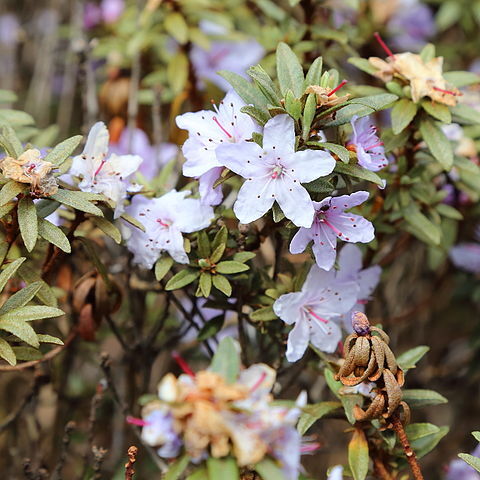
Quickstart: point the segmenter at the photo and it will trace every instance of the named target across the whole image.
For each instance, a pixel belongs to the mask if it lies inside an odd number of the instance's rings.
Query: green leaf
[[[302,437],[307,431],[315,422],[331,412],[340,408],[343,405],[339,402],[331,401],[326,401],[315,404],[309,405],[303,408],[303,412],[300,417],[297,425],[297,429]]]
[[[13,366],[17,363],[15,354],[11,346],[2,338],[0,338],[0,357],[6,361],[11,365]]]
[[[233,259],[234,260],[238,262],[242,262],[243,263],[248,261],[254,258],[257,255],[253,252],[249,251],[241,251],[243,252],[238,252],[234,254]]]
[[[294,120],[298,120],[300,118],[302,111],[302,104],[300,100],[295,97],[291,90],[287,90],[285,96],[285,108],[288,113]]]
[[[216,272],[223,274],[234,274],[245,271],[249,270],[249,266],[243,263],[235,261],[227,261],[229,260],[220,262],[216,266]]]
[[[447,82],[456,87],[459,88],[480,83],[480,78],[478,74],[466,71],[451,71],[443,73],[443,76]]]
[[[315,85],[319,85],[321,80],[323,64],[323,60],[322,57],[317,57],[313,62],[310,67],[306,75],[304,85],[304,91],[308,86]]]
[[[441,2],[441,5],[435,19],[437,24],[440,31],[446,30],[457,22],[460,18],[462,14],[463,9],[461,4],[455,0],[451,1],[445,1]]]
[[[31,115],[23,111],[12,109],[0,109],[0,124],[4,124],[14,128],[23,127],[28,125],[32,125],[36,122]]]
[[[280,42],[277,47],[276,53],[277,75],[281,92],[285,97],[287,90],[290,90],[296,98],[300,98],[302,95],[304,90],[303,88],[304,76],[302,67],[298,58],[288,45],[284,42]]]
[[[423,241],[427,241],[430,245],[436,246],[440,244],[441,238],[441,230],[426,217],[419,209],[415,203],[410,203],[407,208],[404,209],[403,215],[405,220],[411,227],[411,232]]]
[[[225,458],[214,458],[212,457],[207,459],[207,464],[208,476],[209,480],[239,480],[240,478],[239,470],[235,460],[231,457]]]
[[[38,360],[42,358],[41,352],[37,349],[31,347],[21,346],[13,346],[13,350],[18,361],[27,361]]]
[[[166,31],[176,40],[181,44],[185,44],[188,40],[188,32],[189,28],[182,14],[178,12],[173,12],[168,14],[165,18],[163,25]]]
[[[120,230],[112,223],[106,219],[102,217],[91,217],[91,221],[107,235],[111,238],[118,244],[120,244],[122,240],[122,236]]]
[[[35,246],[38,236],[38,225],[37,212],[34,203],[30,197],[23,197],[18,204],[18,221],[21,235],[27,250],[31,252]]]
[[[452,116],[449,107],[440,103],[431,101],[431,100],[426,99],[421,102],[422,107],[429,115],[442,122],[449,124],[452,120]]]
[[[324,149],[331,151],[339,157],[341,161],[348,164],[350,160],[350,155],[348,150],[344,147],[340,145],[328,142],[307,142],[307,145],[317,146]]]
[[[189,66],[189,62],[188,58],[182,51],[178,51],[169,61],[167,67],[167,77],[169,85],[172,90],[174,94],[178,94],[183,91],[187,83],[188,78]]]
[[[352,472],[354,480],[365,480],[368,472],[369,460],[369,450],[367,440],[363,431],[358,428],[354,430],[353,436],[348,446],[348,460],[351,472]]]
[[[0,315],[0,321],[6,320],[27,322],[42,319],[58,317],[66,314],[61,310],[57,308],[44,305],[30,305],[28,306],[24,306],[5,312]]]
[[[448,427],[439,427],[438,432],[418,439],[411,442],[412,447],[416,453],[418,458],[420,459],[434,449],[443,437],[448,433],[449,429]]]
[[[451,108],[451,112],[454,116],[455,120],[463,124],[467,124],[476,125],[480,124],[480,112],[469,106],[468,105],[459,103],[455,106]]]
[[[255,107],[255,106],[248,105],[246,106],[241,107],[240,111],[249,115],[258,123],[263,126],[264,126],[271,117],[268,111]]]
[[[167,283],[165,287],[166,291],[174,290],[185,287],[195,281],[199,277],[200,273],[198,270],[187,269],[183,269],[172,277]]]
[[[203,467],[197,470],[196,470],[192,473],[186,477],[186,480],[209,480],[208,474],[206,469]]]
[[[333,185],[327,180],[325,180],[325,179],[321,177],[311,182],[303,184],[303,185],[309,192],[320,193],[324,193],[331,194],[334,189]]]
[[[272,306],[266,306],[268,307],[263,307],[254,311],[250,313],[249,318],[253,321],[269,321],[274,320],[278,318],[274,311]]]
[[[210,295],[212,286],[212,275],[208,272],[202,272],[200,273],[199,282],[199,286],[203,296],[206,298]]]
[[[316,98],[315,94],[310,93],[307,97],[304,109],[302,123],[302,137],[304,141],[307,141],[310,135],[311,126],[316,112],[317,105]]]
[[[32,300],[42,287],[43,285],[42,281],[37,281],[23,288],[8,298],[6,302],[2,306],[0,309],[0,315],[16,308],[22,307]]]
[[[60,189],[57,193],[51,196],[51,198],[65,205],[67,205],[77,210],[99,216],[103,216],[103,212],[97,207],[85,199],[83,192],[71,191]]]
[[[452,145],[445,135],[437,125],[430,120],[422,120],[420,124],[420,132],[430,151],[434,157],[442,166],[445,170],[449,171],[453,164],[453,158],[454,160]]]
[[[431,349],[427,346],[417,346],[405,352],[397,357],[397,362],[403,370],[408,370],[416,367],[416,365],[420,359]]]
[[[154,270],[157,281],[161,281],[165,276],[168,272],[172,266],[174,262],[172,258],[171,257],[167,255],[163,255],[163,256],[159,258],[155,265],[155,269]]]
[[[443,404],[448,403],[448,400],[440,394],[436,392],[431,390],[417,389],[405,389],[402,396],[403,400],[408,403],[409,406],[413,408]]]
[[[221,314],[207,321],[202,327],[198,333],[197,338],[198,340],[203,341],[217,334],[222,328],[224,324],[225,316]]]
[[[230,297],[232,292],[232,287],[228,279],[221,275],[216,274],[218,275],[213,275],[212,282],[213,280],[213,286],[223,293],[228,297]]]
[[[209,370],[222,376],[226,382],[230,384],[235,382],[240,371],[240,366],[239,347],[235,340],[230,337],[225,337],[220,342],[210,365]]]
[[[143,232],[145,232],[145,228],[143,224],[133,217],[125,213],[124,212],[121,216],[122,220],[123,219],[131,225],[137,228]]]
[[[39,341],[37,336],[33,328],[26,322],[18,319],[12,318],[4,318],[0,318],[0,329],[11,333],[26,343],[30,345],[39,348]]]
[[[371,75],[375,74],[378,70],[366,59],[358,57],[352,57],[348,59],[348,63],[352,64],[353,65],[362,71]]]
[[[44,343],[60,345],[64,345],[64,342],[60,339],[56,337],[46,334],[37,334],[38,340],[39,338],[40,343]]]
[[[353,425],[356,423],[354,412],[354,406],[357,405],[361,407],[363,404],[363,396],[358,394],[344,394],[340,392],[340,399],[342,404],[344,408],[344,412],[346,416],[349,423]]]
[[[235,73],[223,70],[218,72],[218,74],[230,83],[236,92],[246,104],[251,104],[267,112],[266,108],[268,103],[267,99],[259,89],[251,82],[250,82],[240,75]]]
[[[456,220],[461,220],[463,219],[463,215],[455,208],[449,205],[443,203],[439,203],[435,208],[438,213],[444,217]]]
[[[11,262],[13,263],[8,264],[5,268],[0,274],[0,292],[1,292],[10,278],[15,274],[18,269],[26,259],[26,257],[21,257]]]
[[[391,112],[392,129],[394,134],[398,134],[404,130],[412,121],[416,114],[418,109],[418,105],[407,99],[401,99],[396,102]]]
[[[437,433],[441,430],[437,426],[430,423],[414,423],[406,426],[405,430],[408,438],[411,443],[421,438]]]
[[[427,43],[422,49],[419,54],[423,62],[427,63],[432,60],[435,56],[435,47],[432,43]]]
[[[9,180],[3,187],[0,191],[0,206],[5,205],[18,195],[18,194],[23,193],[28,189],[28,184],[17,182],[13,180]]]
[[[326,368],[324,370],[324,375],[327,385],[337,398],[341,400],[340,390],[343,386],[341,382],[335,380],[333,372],[330,369]]]
[[[38,228],[38,232],[40,236],[49,242],[56,246],[62,250],[67,253],[71,253],[71,248],[70,243],[67,237],[61,229],[53,224],[47,220],[43,219],[39,219]]]
[[[16,102],[18,98],[16,94],[10,90],[0,89],[0,102],[1,104],[12,103]]]
[[[259,65],[256,66],[251,67],[247,70],[247,74],[256,81],[255,82],[260,90],[267,99],[268,103],[274,106],[281,106],[281,94],[277,87],[272,80],[266,71]]]
[[[189,463],[190,459],[188,455],[184,455],[178,459],[169,466],[169,468],[164,477],[164,480],[178,480],[186,469]]]
[[[478,472],[480,473],[480,458],[474,456],[470,454],[462,453],[461,453],[457,455]]]
[[[472,432],[472,434],[477,441],[480,442],[480,431],[476,431]]]
[[[39,281],[42,285],[36,296],[45,304],[49,306],[56,307],[58,304],[56,297],[51,287],[41,279],[40,273],[35,269],[31,268],[30,265],[25,264],[20,267],[19,271],[19,275],[25,282],[30,284]]]
[[[24,149],[14,130],[9,126],[3,126],[0,131],[0,146],[2,146],[7,154],[8,155],[14,158],[17,158],[23,153]]]
[[[211,248],[209,239],[207,233],[204,231],[200,231],[197,235],[198,252],[200,257],[203,258],[208,258],[211,252]]]
[[[52,163],[55,165],[61,165],[64,161],[68,159],[81,142],[83,138],[81,135],[78,135],[67,139],[57,145],[45,156],[44,160]]]
[[[334,170],[335,172],[344,174],[372,182],[380,186],[384,186],[382,180],[376,173],[366,169],[358,165],[352,164],[346,164],[337,162]]]
[[[276,462],[272,459],[267,457],[258,463],[254,467],[255,471],[261,476],[262,480],[287,480],[283,472]]]

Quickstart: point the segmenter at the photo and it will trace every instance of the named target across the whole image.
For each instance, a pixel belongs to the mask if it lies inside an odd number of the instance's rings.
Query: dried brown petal
[[[402,393],[401,389],[394,376],[388,369],[385,369],[383,373],[383,378],[385,383],[385,387],[387,395],[388,408],[385,416],[388,417],[392,415],[398,407],[401,401],[402,397]]]
[[[353,410],[356,421],[363,421],[375,419],[380,417],[383,413],[385,406],[385,399],[383,394],[379,393],[372,401],[367,410],[365,411],[357,405],[355,405]]]
[[[378,333],[381,338],[384,342],[388,344],[390,343],[390,339],[386,332],[379,328],[374,326],[372,326],[371,329],[372,332],[374,332]],[[372,336],[374,336],[373,333]]]
[[[367,366],[369,362],[371,349],[370,341],[365,337],[359,337],[356,342],[352,350],[356,351],[355,352],[355,366]]]
[[[392,373],[394,375],[397,373],[398,367],[395,356],[392,351],[388,345],[384,343],[383,345],[386,361],[388,368]]]

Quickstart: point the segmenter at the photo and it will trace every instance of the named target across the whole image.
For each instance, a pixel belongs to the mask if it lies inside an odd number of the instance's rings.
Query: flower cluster
[[[142,438],[147,444],[156,447],[159,455],[166,458],[177,457],[183,448],[193,462],[197,463],[210,455],[216,458],[224,457],[230,454],[234,455],[239,466],[253,465],[261,461],[266,455],[270,455],[279,462],[287,478],[293,480],[297,478],[300,464],[301,438],[295,427],[300,411],[298,407],[304,405],[305,399],[302,394],[297,401],[297,407],[291,408],[272,405],[272,396],[270,392],[275,382],[276,372],[265,364],[255,364],[239,373],[235,381],[229,384],[222,375],[209,370],[201,371],[195,374],[185,367],[186,373],[177,378],[172,374],[167,374],[160,383],[158,389],[158,399],[147,404],[143,411],[143,421],[136,422],[143,425]]]
[[[290,331],[288,339],[286,356],[289,362],[297,361],[302,357],[310,342],[315,348],[328,353],[334,352],[342,338],[341,324],[346,318],[350,319],[350,313],[358,306],[363,308],[373,290],[377,285],[381,271],[380,267],[375,266],[365,270],[361,270],[361,253],[357,246],[345,246],[341,253],[339,271],[324,271],[316,265],[312,266],[305,282],[300,292],[295,292],[282,295],[275,301],[273,308],[276,314],[286,323],[290,325],[295,324],[294,328]]]

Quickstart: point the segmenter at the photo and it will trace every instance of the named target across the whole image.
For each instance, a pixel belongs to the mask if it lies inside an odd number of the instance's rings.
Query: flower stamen
[[[383,40],[378,32],[375,32],[374,35],[377,41],[385,52],[386,52],[388,57],[392,57],[394,59],[396,58],[392,51],[390,49]]]
[[[176,362],[185,374],[191,377],[191,378],[195,378],[195,374],[191,369],[187,363],[179,353],[175,351],[172,352],[172,357]]]
[[[233,138],[231,134],[221,125],[216,116],[215,117],[214,115],[213,120],[218,126],[227,136],[229,138]]]
[[[329,97],[336,93],[339,90],[348,82],[345,78],[341,83],[327,94],[327,97]]]

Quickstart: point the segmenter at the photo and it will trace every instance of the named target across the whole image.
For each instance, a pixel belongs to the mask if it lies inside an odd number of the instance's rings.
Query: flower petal
[[[282,114],[276,116],[265,124],[263,136],[263,146],[264,150],[269,151],[273,150],[279,154],[284,153],[289,154],[295,152],[295,139],[294,120],[288,115]]]
[[[281,177],[274,181],[275,185],[275,197],[285,216],[293,222],[296,226],[305,227],[311,227],[313,220],[315,211],[309,194],[306,189],[293,179],[283,174]]]
[[[296,323],[294,327],[290,332],[288,337],[287,346],[286,357],[289,362],[295,362],[301,358],[305,352],[307,348],[309,343],[310,333],[308,324],[305,319],[299,319]]]
[[[313,345],[320,350],[327,353],[333,353],[337,348],[342,336],[340,327],[333,321],[327,319],[326,323],[317,320],[313,321],[309,322],[311,327],[310,332],[310,340]]]
[[[298,254],[304,252],[309,242],[313,239],[311,229],[307,228],[301,227],[292,239],[289,248],[290,253],[294,254]]]
[[[247,178],[264,175],[268,172],[267,166],[260,156],[263,154],[263,150],[255,142],[241,142],[243,143],[220,145],[216,151],[217,163],[226,167],[245,178]]]
[[[234,212],[240,222],[246,224],[254,221],[263,216],[272,206],[275,200],[273,182],[269,179],[254,179],[250,180],[246,180],[240,189],[237,199],[234,205]]]
[[[320,150],[312,150],[310,149],[297,152],[289,159],[285,163],[288,168],[292,168],[294,172],[293,176],[303,183],[307,183],[329,174],[333,171],[336,162],[330,153]]]
[[[304,297],[302,292],[293,292],[291,293],[283,294],[275,301],[273,305],[273,309],[276,315],[289,325],[295,323],[299,318],[301,309],[304,303]]]
[[[316,263],[319,267],[325,270],[331,270],[335,262],[337,251],[336,253],[337,236],[333,230],[323,223],[315,222],[315,234],[313,238],[314,242],[312,249],[315,257]]]

